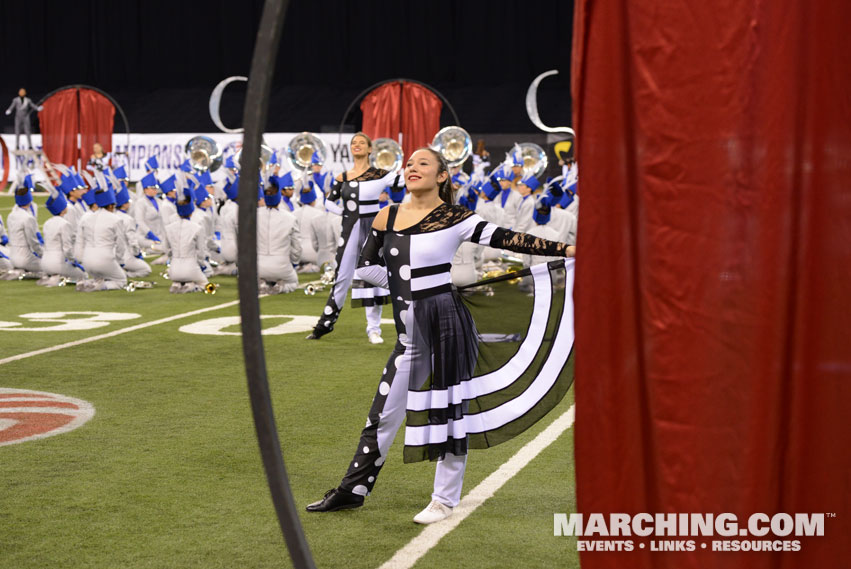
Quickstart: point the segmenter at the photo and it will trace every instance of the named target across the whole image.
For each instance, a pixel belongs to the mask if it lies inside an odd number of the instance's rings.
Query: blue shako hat
[[[60,215],[67,207],[67,200],[62,192],[54,190],[46,202],[47,209],[55,216]]]
[[[273,185],[269,187],[274,190],[274,193],[267,193],[264,191],[262,196],[267,206],[271,207],[275,207],[279,205],[281,201],[282,197],[280,186],[279,188]]]
[[[90,189],[83,194],[82,199],[87,206],[94,205],[96,203],[95,196],[95,189]]]
[[[501,191],[501,189],[498,184],[486,181],[482,184],[481,189],[489,201],[490,200],[494,200]]]
[[[156,156],[150,156],[145,163],[146,171],[150,171],[157,170],[159,167],[158,161]]]
[[[275,182],[272,184],[275,185],[280,189],[289,188],[294,188],[294,184],[293,177],[291,172],[288,172],[282,176],[275,176]]]
[[[527,186],[533,191],[537,190],[541,185],[538,179],[534,175],[529,175],[521,180],[519,183]]]
[[[190,217],[195,208],[194,203],[194,198],[192,190],[186,186],[183,191],[183,199],[189,200],[182,204],[179,196],[176,207],[179,217]]]
[[[551,209],[549,197],[545,194],[541,194],[535,198],[535,206],[532,213],[532,217],[535,222],[540,225],[547,224],[551,218]]]
[[[161,191],[165,194],[176,189],[176,177],[174,174],[159,184]]]
[[[102,208],[116,203],[116,198],[114,189],[110,186],[108,179],[99,172],[95,174],[98,186],[95,190],[95,200],[98,206]]]
[[[115,193],[116,202],[116,206],[119,207],[129,202],[130,198],[129,190],[125,183],[124,183],[122,179],[121,185],[122,183],[121,189]]]
[[[236,201],[238,197],[239,175],[237,174],[233,182],[228,181],[224,186],[223,190],[228,199]]]
[[[122,180],[127,180],[128,176],[126,172],[126,167],[123,165],[117,168],[113,169],[113,174],[117,179]]]
[[[309,182],[309,184],[303,187],[299,195],[299,202],[305,205],[310,204],[317,200],[317,194],[313,182]]]
[[[72,174],[62,174],[60,178],[60,184],[58,187],[61,191],[67,195],[72,191],[76,189],[77,185],[76,180]]]
[[[160,187],[157,179],[153,172],[150,172],[144,176],[141,180],[142,187],[145,188],[153,187],[158,188]]]
[[[232,170],[234,170],[238,169],[238,166],[235,161],[233,155],[229,155],[225,160],[224,164],[225,168]]]
[[[200,173],[196,175],[201,185],[204,186],[214,185],[211,175],[209,170],[205,170]]]
[[[210,194],[209,193],[204,186],[200,186],[194,190],[195,204],[196,206],[201,207],[201,204],[206,200],[210,198]]]
[[[317,165],[321,163],[322,161],[319,155],[318,154],[315,150],[311,157],[311,164],[313,165]]]
[[[20,207],[26,207],[33,201],[32,190],[34,186],[32,179],[32,175],[29,174],[24,178],[22,186],[27,188],[27,192],[21,195],[15,195],[15,203]]]
[[[179,167],[180,170],[187,173],[191,173],[193,170],[188,159],[186,159]]]
[[[500,168],[493,172],[493,176],[498,180],[503,180],[512,181],[514,178],[514,174],[509,170],[504,169]]]

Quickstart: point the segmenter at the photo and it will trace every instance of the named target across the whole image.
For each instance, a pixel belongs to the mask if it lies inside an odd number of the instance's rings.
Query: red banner
[[[631,553],[581,552],[582,568],[746,568],[837,567],[847,564],[851,526],[851,331],[851,171],[847,156],[851,143],[851,74],[849,70],[851,4],[844,2],[777,3],[754,0],[717,3],[577,0],[573,77],[582,213],[576,276],[576,466],[579,513],[733,513],[742,524],[754,513],[826,513],[824,537],[752,537],[748,539],[801,539],[799,552],[781,554],[716,552],[697,546],[694,552],[664,553],[637,546]]]
[[[43,102],[43,109],[38,114],[42,136],[44,152],[50,161],[70,165],[76,164],[79,156],[85,164],[91,154],[94,142],[101,142],[105,152],[111,152],[115,109],[107,97],[91,89],[79,88],[70,88],[56,92]],[[78,147],[78,135],[81,143]]]
[[[397,140],[402,133],[402,145],[405,158],[418,148],[429,145],[440,128],[440,115],[442,103],[439,97],[426,87],[416,83],[397,81],[382,84],[371,92],[362,101],[360,107],[363,114],[362,130],[374,139],[384,137]]]

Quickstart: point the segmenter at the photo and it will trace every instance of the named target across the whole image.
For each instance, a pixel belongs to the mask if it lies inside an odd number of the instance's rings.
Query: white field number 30
[[[33,322],[45,323],[48,325],[33,327],[25,327],[20,322],[0,321],[0,331],[33,332],[83,331],[107,326],[112,322],[140,318],[140,314],[130,313],[77,311],[75,312],[42,312],[22,314],[19,318]]]

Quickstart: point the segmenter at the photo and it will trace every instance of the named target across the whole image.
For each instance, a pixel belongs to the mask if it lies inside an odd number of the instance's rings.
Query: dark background
[[[453,106],[463,127],[474,133],[539,133],[525,112],[525,93],[532,79],[546,70],[557,69],[560,74],[542,81],[538,97],[541,120],[549,126],[571,125],[570,60],[573,0],[445,1],[370,0],[357,2],[290,0],[274,81],[267,131],[335,131],[349,103],[372,84],[397,77],[419,80],[440,91]],[[0,51],[3,55],[0,77],[0,104],[4,110],[22,85],[36,103],[51,91],[68,84],[90,84],[107,92],[125,109],[132,132],[200,132],[217,130],[209,116],[208,99],[215,84],[231,75],[248,75],[255,37],[262,10],[262,1],[79,0],[75,1],[22,0],[0,2]],[[240,126],[245,83],[229,85],[220,107],[224,124],[231,127]],[[354,128],[360,125],[359,109],[346,121]],[[12,132],[12,117],[4,117],[3,132]],[[116,132],[124,132],[120,119],[116,115]],[[453,123],[444,110],[442,126]]]

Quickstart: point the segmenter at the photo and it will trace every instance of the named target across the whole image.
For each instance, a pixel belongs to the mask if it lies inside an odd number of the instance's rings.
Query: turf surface
[[[238,336],[190,335],[178,330],[188,323],[238,314],[237,305],[1,365],[0,387],[48,391],[85,399],[96,406],[96,417],[76,431],[36,441],[0,447],[0,568],[78,567],[83,568],[288,567],[290,563],[273,511],[258,452],[248,402]],[[392,325],[384,325],[385,345],[367,344],[361,310],[346,308],[334,333],[318,342],[304,341],[305,332],[263,337],[283,453],[299,510],[337,484],[348,463],[394,337]],[[553,537],[553,512],[575,512],[572,434],[569,430],[419,561],[417,568],[578,567],[574,539]],[[330,514],[302,514],[302,522],[318,568],[375,568],[422,531],[410,520],[429,500],[434,467],[431,463],[402,464],[401,432],[375,491],[362,509]],[[140,317],[84,332],[0,331],[0,358],[236,300],[236,279],[228,276],[212,279],[221,285],[216,295],[170,295],[155,266],[153,290],[77,293],[71,288],[43,289],[31,281],[0,282],[0,321],[17,321],[26,326],[51,326],[27,321],[18,316],[34,312],[87,311],[137,313]],[[571,392],[554,412],[519,438],[485,451],[472,451],[464,487],[472,489],[571,405]],[[260,300],[263,314],[319,315],[326,299],[322,293],[312,298],[299,292]],[[0,215],[7,216],[12,199],[0,196]]]

